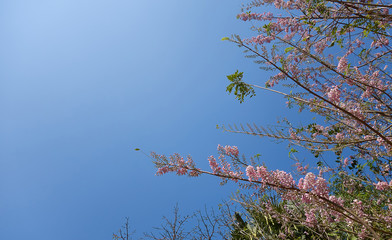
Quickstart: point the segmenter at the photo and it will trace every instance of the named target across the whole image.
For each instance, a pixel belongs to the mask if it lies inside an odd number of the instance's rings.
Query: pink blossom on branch
[[[239,153],[238,148],[237,146],[227,146],[223,147],[220,145],[218,145],[218,151],[220,151],[224,153],[229,156],[231,156],[237,158]]]
[[[328,93],[328,98],[333,102],[338,103],[340,102],[340,98],[341,92],[338,86],[334,86],[333,89],[332,87]]]
[[[377,190],[385,191],[386,190],[392,189],[392,186],[389,186],[388,182],[380,181],[376,184],[375,185]],[[392,179],[391,182],[392,184]]]
[[[317,176],[311,172],[307,172],[304,178],[299,179],[298,184],[291,174],[281,170],[269,171],[266,167],[249,165],[243,166],[246,176],[243,176],[242,170],[238,167],[233,170],[231,165],[225,161],[225,157],[230,157],[234,163],[239,160],[232,155],[238,156],[238,149],[231,146],[227,146],[223,147],[219,145],[218,147],[220,163],[216,160],[214,156],[210,156],[208,159],[212,172],[205,171],[196,167],[191,157],[186,161],[178,154],[174,154],[168,158],[165,156],[152,153],[152,156],[157,167],[157,175],[161,175],[170,172],[174,172],[178,175],[198,176],[201,174],[206,174],[216,176],[225,180],[231,180],[237,183],[241,182],[240,186],[248,189],[252,189],[258,194],[273,191],[280,195],[283,200],[297,202],[297,204],[303,204],[306,218],[305,222],[307,226],[314,227],[321,221],[318,216],[322,215],[325,223],[343,222],[347,220],[362,223],[358,218],[366,218],[369,216],[365,212],[365,204],[358,199],[350,203],[345,204],[345,202],[342,198],[331,195],[328,183],[322,176],[323,171]],[[380,190],[386,191],[389,187],[388,182],[380,182],[374,186]],[[390,220],[385,220],[392,222],[392,214]]]
[[[259,176],[257,172],[256,171],[253,166],[249,165],[246,169],[246,175],[248,176],[248,180],[251,182],[254,181],[258,181],[260,177]]]
[[[221,171],[221,169],[216,161],[217,160],[213,157],[215,156],[211,156],[207,159],[209,160],[209,164],[214,174],[222,172]]]
[[[266,194],[279,197],[284,203],[290,202],[301,210],[300,214],[284,215],[272,209],[271,205],[265,203],[271,214],[285,224],[293,218],[304,226],[322,233],[326,229],[352,233],[357,237],[376,239],[388,239],[392,237],[392,208],[390,190],[392,186],[391,174],[385,170],[379,171],[383,166],[390,163],[392,155],[392,99],[391,76],[388,67],[392,54],[389,45],[392,18],[385,9],[389,8],[389,2],[337,1],[321,1],[263,0],[251,2],[238,17],[244,21],[256,20],[252,25],[255,35],[243,40],[238,36],[230,40],[244,48],[268,69],[278,70],[265,84],[270,91],[279,83],[285,81],[282,85],[290,87],[289,93],[279,92],[288,98],[289,106],[296,105],[317,115],[317,119],[307,126],[294,127],[290,123],[282,130],[257,130],[243,131],[248,134],[272,137],[281,140],[287,140],[312,152],[316,158],[323,153],[331,151],[338,155],[337,159],[329,156],[325,158],[328,163],[337,164],[328,169],[320,169],[320,174],[316,175],[298,164],[296,169],[305,176],[298,180],[287,172],[278,170],[272,171],[253,162],[249,163],[239,159],[238,148],[230,146],[218,146],[219,155],[216,160],[212,155],[208,160],[212,171],[204,171],[197,168],[193,162],[183,161],[180,157],[168,158],[156,155],[157,175],[173,172],[179,175],[197,176],[201,174],[213,175],[225,180],[233,180],[257,197]],[[267,5],[282,13],[254,13],[249,11],[263,5]],[[365,168],[364,172],[374,174],[370,177],[351,175],[350,168],[354,171]],[[340,177],[339,191],[333,180]],[[326,180],[332,175],[331,181]]]
[[[257,20],[272,20],[273,18],[273,14],[271,12],[267,12],[265,13],[242,13],[237,15],[237,19],[238,18],[244,21]]]

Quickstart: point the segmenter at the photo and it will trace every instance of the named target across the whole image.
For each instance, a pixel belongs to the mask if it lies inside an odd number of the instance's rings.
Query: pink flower
[[[386,37],[382,36],[384,37],[379,37],[381,38],[377,39],[371,43],[371,47],[373,47],[378,48],[382,46],[386,46],[389,45],[389,41]]]
[[[187,169],[182,167],[179,167],[177,170],[177,175],[183,175],[187,174]]]
[[[349,165],[350,163],[348,159],[349,158],[345,158],[343,161],[343,167],[345,167]]]
[[[337,71],[343,73],[341,72],[345,72],[346,71],[348,66],[348,62],[346,58],[347,57],[342,57],[339,61],[339,63],[337,67]]]
[[[294,140],[298,139],[298,137],[295,131],[291,128],[289,129],[290,137]]]
[[[307,173],[305,177],[303,185],[303,189],[309,189],[313,188],[316,183],[316,177],[313,173],[309,172],[311,173]]]
[[[339,206],[343,206],[344,202],[344,201],[341,197],[337,198],[335,197],[337,196],[330,196],[329,199],[331,201],[339,205]]]
[[[304,204],[305,202],[306,204],[311,203],[311,198],[309,194],[307,193],[306,193],[302,196],[301,200]]]
[[[251,182],[258,179],[258,175],[253,166],[249,165],[246,169],[246,175],[247,175],[250,182]]]
[[[340,97],[341,91],[340,91],[338,86],[333,86],[335,87],[331,88],[327,95],[328,95],[328,97],[331,101],[336,103],[340,102]]]
[[[222,157],[224,157],[223,155],[231,156],[236,157],[238,157],[239,153],[238,147],[236,146],[227,146],[227,145],[224,147],[220,145],[218,145],[217,150],[221,153]]]
[[[324,38],[323,40],[316,42],[314,46],[315,46],[315,49],[316,53],[321,54],[322,54],[325,49],[329,44],[328,43],[329,39],[328,38]]]
[[[269,43],[276,38],[272,36],[265,36],[261,34],[261,35],[256,36],[258,37],[253,37],[250,39],[245,40],[246,43],[250,44],[259,45],[263,45],[265,43]]]
[[[284,171],[277,170],[273,172],[273,176],[275,177],[275,181],[277,181],[280,186],[287,187],[291,187],[293,186],[295,182],[291,174],[287,173]]]
[[[209,164],[211,168],[212,169],[214,174],[221,172],[221,169],[216,161],[217,160],[213,157],[215,156],[211,156],[207,159],[209,160]]]
[[[389,182],[380,181],[376,184],[375,185],[377,190],[382,190],[380,191],[388,190],[390,187],[388,183]]]
[[[304,180],[305,179],[301,178],[298,183],[298,185],[297,185],[299,189],[304,189]]]
[[[224,149],[226,151],[226,155],[237,157],[238,157],[239,151],[237,146],[225,146]]]
[[[162,175],[166,173],[169,172],[169,169],[166,165],[165,167],[159,168],[158,169],[156,173],[156,175],[159,175],[157,176]]]
[[[355,199],[353,200],[353,204],[355,204],[358,208],[362,208],[363,206],[363,202],[361,200]]]
[[[344,134],[342,133],[337,133],[335,136],[336,140],[340,141],[344,139]]]
[[[315,216],[314,209],[310,210],[310,211],[305,213],[306,219],[306,221],[307,225],[311,227],[316,225],[317,223],[316,214]]]
[[[329,193],[329,188],[327,182],[324,178],[318,177],[316,181],[316,189],[313,191],[319,196],[328,197]]]
[[[243,20],[243,21],[258,20],[272,20],[273,16],[274,15],[270,12],[265,12],[267,13],[260,13],[262,14],[254,13],[242,13],[237,15],[237,18]]]

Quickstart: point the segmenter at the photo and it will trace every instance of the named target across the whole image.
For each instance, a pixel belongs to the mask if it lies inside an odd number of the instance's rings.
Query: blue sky
[[[227,81],[225,76],[239,69],[250,82],[263,84],[269,75],[243,56],[241,49],[220,39],[235,33],[247,35],[250,25],[235,19],[242,2],[217,0],[205,1],[188,0],[146,1],[118,0],[36,0],[0,0],[0,108],[2,115],[0,122],[0,239],[63,240],[76,239],[111,239],[111,234],[117,230],[128,216],[137,236],[160,224],[162,215],[169,215],[176,202],[185,214],[206,206],[215,206],[237,189],[235,185],[219,186],[219,180],[212,177],[188,178],[168,175],[157,178],[152,162],[142,154],[132,150],[137,147],[147,152],[191,154],[199,165],[206,168],[208,155],[215,154],[217,145],[238,145],[241,153],[251,156],[259,153],[270,168],[290,169],[285,144],[277,145],[266,139],[226,133],[216,129],[216,124],[253,123],[263,125],[276,123],[277,117],[286,115],[285,99],[270,93],[259,92],[256,97],[241,104],[225,92]]]

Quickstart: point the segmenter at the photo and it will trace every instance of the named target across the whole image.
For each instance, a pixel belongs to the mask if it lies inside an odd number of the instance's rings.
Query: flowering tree
[[[244,82],[242,73],[238,71],[228,77],[230,84],[227,88],[241,102],[248,96],[256,95],[255,89],[271,91],[285,96],[289,107],[298,106],[300,111],[307,110],[317,115],[319,120],[295,127],[288,121],[284,122],[285,131],[276,128],[255,126],[222,128],[227,131],[286,140],[291,144],[307,149],[314,155],[319,167],[316,172],[297,161],[298,174],[303,175],[299,180],[290,173],[278,170],[270,170],[254,159],[241,158],[237,147],[218,146],[218,160],[213,156],[209,157],[211,172],[198,169],[191,157],[185,159],[177,154],[168,157],[152,153],[159,175],[169,172],[195,177],[203,173],[220,177],[224,182],[231,180],[243,187],[245,195],[241,195],[237,199],[251,215],[254,223],[260,223],[255,213],[267,217],[281,228],[269,234],[283,238],[293,238],[300,234],[321,239],[359,238],[366,239],[392,239],[392,175],[390,170],[392,157],[392,84],[388,66],[392,58],[392,50],[389,44],[392,22],[389,10],[392,6],[391,2],[366,0],[351,1],[329,0],[255,0],[245,6],[238,18],[244,21],[254,21],[254,36],[242,39],[238,36],[223,39],[235,43],[267,70],[276,71],[262,86]],[[265,234],[267,230],[261,227],[253,231],[256,237]],[[260,12],[260,7],[274,9],[269,12]],[[253,234],[250,230],[239,229],[245,234]],[[290,93],[283,92],[285,87],[290,88]]]

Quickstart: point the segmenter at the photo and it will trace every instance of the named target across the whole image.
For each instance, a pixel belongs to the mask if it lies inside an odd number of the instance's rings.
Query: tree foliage
[[[237,71],[228,77],[230,83],[226,89],[240,101],[255,95],[255,89],[275,92],[287,98],[288,107],[297,107],[301,111],[308,111],[316,115],[317,119],[295,126],[285,119],[278,128],[253,125],[223,128],[227,131],[286,140],[293,147],[290,154],[296,162],[298,178],[292,173],[269,169],[256,159],[240,157],[238,148],[234,146],[218,146],[218,160],[213,156],[209,157],[210,171],[200,170],[190,156],[186,159],[177,154],[168,157],[152,153],[159,175],[174,171],[179,175],[198,176],[205,173],[221,178],[223,182],[232,180],[243,189],[243,193],[234,199],[244,207],[243,216],[235,213],[231,239],[392,239],[392,176],[391,172],[392,148],[392,76],[388,69],[392,58],[392,50],[390,46],[392,17],[389,13],[392,3],[388,1],[295,0],[254,0],[244,6],[238,18],[244,21],[253,21],[254,35],[243,39],[237,35],[223,39],[234,43],[245,50],[248,57],[252,58],[266,70],[274,73],[262,85],[244,82],[244,73]],[[304,165],[294,157],[299,148],[305,149],[314,155],[318,168],[314,170]]]

